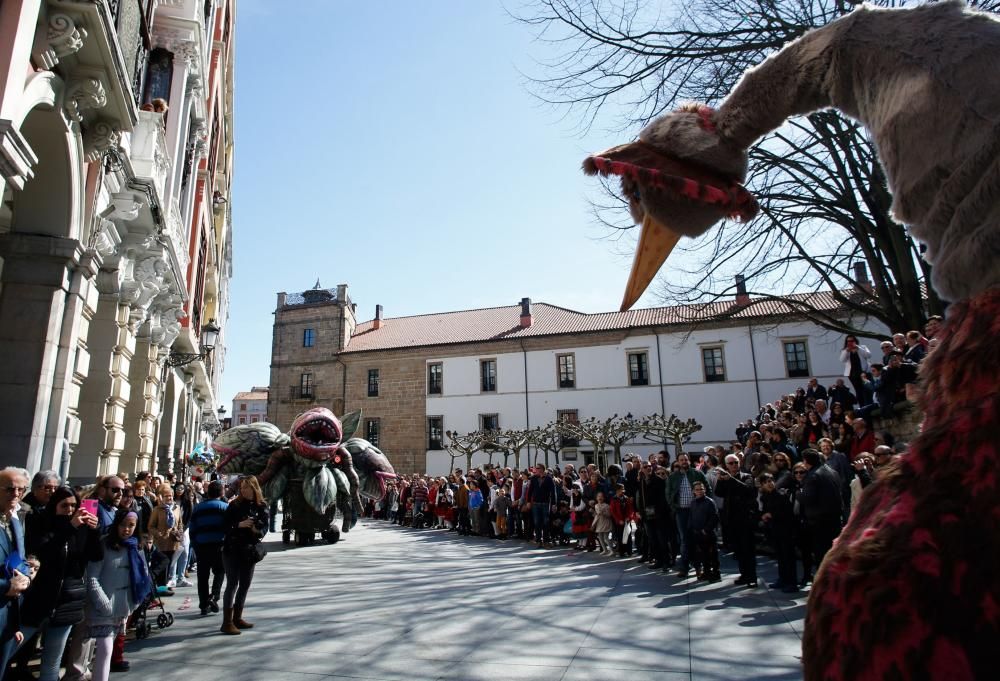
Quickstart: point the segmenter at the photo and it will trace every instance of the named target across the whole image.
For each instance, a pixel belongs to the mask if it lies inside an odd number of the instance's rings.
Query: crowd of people
[[[915,330],[883,341],[881,362],[852,334],[846,337],[840,356],[844,374],[828,387],[811,378],[807,385],[762,407],[756,417],[739,424],[732,443],[707,447],[700,454],[656,452],[644,458],[631,454],[602,471],[595,463],[578,468],[572,463],[550,468],[537,463],[527,469],[485,466],[467,471],[458,468],[446,476],[404,475],[391,485],[383,498],[370,503],[365,513],[403,526],[440,529],[461,535],[533,541],[538,548],[561,546],[618,557],[638,554],[638,561],[681,578],[720,582],[720,551],[732,554],[737,566],[736,586],[758,588],[757,549],[765,550],[777,562],[778,578],[767,586],[792,594],[806,587],[847,520],[862,491],[907,446],[889,432],[874,430],[875,417],[890,417],[909,408],[918,365],[932,348],[941,319],[932,317],[923,334]]]
[[[127,671],[130,666],[124,655],[126,628],[147,607],[161,607],[177,588],[194,587],[189,575],[196,570],[199,609],[203,617],[223,611],[222,633],[235,635],[254,626],[242,617],[256,563],[264,556],[261,541],[269,527],[269,510],[255,476],[242,476],[227,490],[221,480],[175,484],[173,477],[139,473],[132,482],[127,474],[109,475],[87,489],[65,485],[54,471],[41,471],[32,476],[19,467],[0,470],[0,595],[0,656],[0,680],[34,679],[27,666],[40,652],[39,681],[57,681],[64,665],[66,681],[106,681],[111,671]]]

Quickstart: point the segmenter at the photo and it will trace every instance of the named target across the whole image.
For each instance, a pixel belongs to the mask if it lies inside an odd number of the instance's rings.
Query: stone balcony
[[[150,182],[155,192],[157,201],[160,206],[166,206],[166,184],[171,170],[172,164],[167,148],[163,114],[140,111],[131,138],[130,156],[133,170],[137,179]]]

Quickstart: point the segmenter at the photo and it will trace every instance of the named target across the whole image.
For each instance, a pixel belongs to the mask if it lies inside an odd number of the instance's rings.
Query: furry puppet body
[[[909,451],[869,488],[817,574],[808,603],[802,648],[806,680],[983,679],[1000,675],[1000,515],[998,491],[1000,397],[1000,123],[1000,20],[967,10],[962,2],[948,1],[899,11],[860,7],[840,19],[801,37],[744,75],[725,103],[706,117],[705,107],[686,107],[649,124],[634,145],[653,146],[658,152],[739,183],[745,174],[748,146],[792,116],[832,106],[861,121],[870,130],[894,196],[893,212],[927,248],[934,289],[952,304],[938,344],[921,367],[925,421]],[[658,203],[661,194],[637,181],[644,169],[620,173],[637,220],[668,222],[679,197]],[[610,150],[626,164],[644,162],[628,144]],[[708,229],[694,220],[676,231],[692,237]]]

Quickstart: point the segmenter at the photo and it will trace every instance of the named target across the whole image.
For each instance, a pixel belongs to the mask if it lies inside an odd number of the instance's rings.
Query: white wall
[[[427,361],[443,363],[443,395],[427,396],[426,415],[444,417],[444,429],[467,432],[479,429],[479,414],[498,413],[500,428],[534,427],[555,420],[558,410],[578,409],[579,418],[606,418],[614,414],[642,416],[654,413],[675,413],[682,418],[694,417],[704,428],[689,443],[690,449],[732,441],[737,423],[757,415],[759,406],[806,385],[808,378],[787,378],[783,340],[805,339],[810,374],[828,386],[843,374],[839,357],[843,336],[804,322],[754,327],[752,331],[746,326],[659,335],[662,367],[658,364],[657,337],[651,334],[629,336],[621,344],[527,352],[528,392],[527,419],[524,388],[525,356],[520,351],[480,357],[438,357]],[[704,380],[701,347],[723,346],[726,381],[709,383]],[[628,386],[627,353],[640,349],[648,352],[649,386]],[[576,388],[557,388],[557,355],[563,353],[575,354]],[[480,393],[479,360],[490,358],[497,359],[497,393]],[[427,471],[445,473],[450,461],[448,454],[432,451],[427,454]],[[659,450],[661,445],[637,441],[624,449],[641,454]],[[477,453],[473,465],[487,462],[487,455]],[[861,340],[876,355],[878,342]],[[463,456],[455,461],[457,466],[466,467]],[[870,324],[874,334],[881,333],[876,325]],[[528,460],[524,452],[522,466]]]

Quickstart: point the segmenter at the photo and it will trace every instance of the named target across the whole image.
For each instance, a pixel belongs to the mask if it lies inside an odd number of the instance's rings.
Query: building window
[[[557,410],[557,420],[561,421],[578,422],[578,410],[575,409],[571,410]],[[561,446],[565,448],[579,447],[579,439],[567,437],[561,437]]]
[[[250,418],[250,423],[256,423],[260,421],[259,416],[253,414]]]
[[[634,386],[645,386],[649,384],[648,363],[648,355],[646,351],[640,352],[628,352],[629,379],[629,385]]]
[[[427,450],[439,450],[443,449],[443,417],[437,416],[427,418],[428,428],[428,441]]]
[[[380,425],[379,419],[365,419],[365,439],[378,448],[379,445]]]
[[[307,328],[303,330],[303,347],[313,347],[315,339],[315,333],[313,328]]]
[[[301,398],[312,398],[314,394],[313,374],[309,373],[302,373],[300,379],[300,388],[299,393]]]
[[[704,373],[706,382],[718,382],[725,381],[725,370],[723,352],[722,347],[707,347],[702,349]]]
[[[241,403],[240,406],[240,411],[245,411],[247,410],[247,406],[246,403]]]
[[[499,419],[498,414],[479,414],[480,429],[483,431],[495,431],[499,430]]]
[[[787,376],[791,378],[796,377],[807,377],[811,374],[809,372],[806,341],[804,340],[796,340],[783,342]]]
[[[239,425],[243,425],[247,424],[247,417],[243,415],[242,415],[238,417],[238,423]]]
[[[480,364],[481,374],[481,392],[497,392],[497,378],[496,374],[497,370],[495,358],[488,360],[481,360]]]
[[[379,397],[379,369],[368,369],[367,392],[368,397]]]
[[[558,382],[559,388],[575,388],[575,356],[572,354],[562,354],[557,356]]]
[[[443,364],[438,363],[428,365],[428,394],[433,395],[441,395],[443,391]]]

